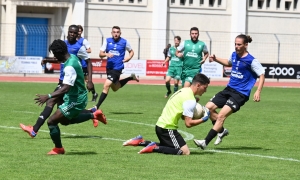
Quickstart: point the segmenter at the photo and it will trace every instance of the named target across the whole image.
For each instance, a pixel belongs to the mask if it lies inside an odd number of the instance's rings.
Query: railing
[[[29,53],[35,48],[46,47],[41,51],[39,56],[49,55],[47,47],[48,47],[49,43],[55,39],[63,39],[67,38],[67,31],[68,27],[54,26],[40,27],[40,25],[24,25],[0,24],[0,28],[1,32],[0,37],[1,42],[0,47],[0,56],[9,56],[22,55],[33,56]],[[299,49],[300,45],[300,34],[289,34],[259,33],[247,33],[252,37],[253,41],[248,45],[248,51],[262,63],[300,64],[299,56],[300,58],[300,53]],[[174,45],[173,40],[174,36],[181,36],[182,40],[190,39],[188,27],[187,30],[182,30],[170,29],[166,30],[167,38],[163,38],[153,39],[151,35],[154,30],[150,29],[126,28],[121,27],[122,37],[129,41],[135,53],[133,59],[151,59],[151,51],[158,47],[150,44],[154,40],[165,45],[169,43]],[[230,56],[231,52],[234,51],[234,39],[231,39],[233,32],[211,31],[202,31],[200,32],[199,40],[204,41],[206,44],[209,51],[217,56],[226,58]],[[111,37],[111,27],[84,27],[83,35],[90,43],[92,51],[91,58],[98,58],[100,48],[106,37]],[[163,49],[155,49],[161,59],[164,59]],[[236,36],[241,33],[235,32]],[[24,54],[16,54],[16,52],[22,53]],[[45,38],[37,38],[40,36]],[[46,41],[40,39],[45,39],[46,35]]]

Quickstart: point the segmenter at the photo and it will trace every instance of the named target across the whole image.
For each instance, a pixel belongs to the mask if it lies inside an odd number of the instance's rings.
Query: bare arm
[[[229,61],[228,59],[219,58],[217,57],[213,54],[214,55],[209,56],[209,61],[212,62],[214,61],[219,63],[225,66],[231,67],[232,65]]]
[[[194,121],[191,117],[185,116],[184,117],[185,124],[187,128],[192,128],[190,127],[196,126],[200,124],[206,122],[201,119],[195,120]]]
[[[255,93],[254,94],[253,100],[256,102],[259,102],[260,100],[260,94],[262,90],[265,80],[265,78],[264,74],[263,74],[259,76],[259,81],[257,89]]]
[[[127,62],[131,60],[131,59],[134,55],[134,51],[132,49],[127,52],[129,52],[129,56],[125,58],[124,58],[123,62]]]
[[[46,58],[41,61],[41,65],[43,65],[47,63],[62,63],[60,62],[54,57],[49,57],[47,58]]]
[[[176,56],[181,58],[182,56],[183,58],[183,53],[180,51],[176,50],[175,56],[176,54]]]
[[[69,91],[69,90],[71,86],[67,84],[64,84],[61,88],[54,92],[47,95],[44,95],[36,94],[37,98],[34,99],[39,106],[42,106],[47,100],[51,98],[55,98],[60,96],[64,94]]]
[[[168,55],[167,58],[165,60],[162,65],[165,66],[165,65],[170,59],[170,57]]]
[[[204,53],[204,55],[202,61],[199,63],[203,64],[206,60],[209,55],[209,53],[208,52]]]
[[[87,53],[91,53],[91,48],[87,48],[89,49],[86,49]]]

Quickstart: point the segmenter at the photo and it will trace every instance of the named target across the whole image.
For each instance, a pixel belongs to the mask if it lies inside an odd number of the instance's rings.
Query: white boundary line
[[[205,152],[210,152],[221,153],[237,155],[243,156],[254,157],[269,159],[272,159],[285,161],[300,162],[300,160],[291,158],[284,158],[273,156],[267,156],[255,154],[241,153],[228,151],[224,151],[218,150],[209,149],[204,151]],[[139,124],[143,125],[150,126],[149,124],[139,123],[122,120],[114,120],[112,121],[126,122],[134,124]],[[10,126],[1,126],[0,124],[0,128],[9,129],[15,129],[20,130],[21,128]],[[100,139],[108,140],[121,141],[123,142],[127,140],[125,140],[113,138],[108,138],[100,137],[102,138]],[[84,136],[82,135],[74,134],[70,133],[66,133],[62,132],[61,134],[75,136]],[[88,136],[86,137],[93,138],[101,138],[97,136]],[[49,131],[43,130],[39,130],[39,132],[45,132],[49,133]],[[199,148],[189,148],[192,150],[199,150]],[[110,120],[112,120],[111,118]]]

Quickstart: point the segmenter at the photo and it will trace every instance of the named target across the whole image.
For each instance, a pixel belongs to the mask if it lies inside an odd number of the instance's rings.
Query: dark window
[[[185,5],[186,0],[180,0],[180,5]]]
[[[281,0],[277,0],[276,8],[280,8],[280,4]]]
[[[291,6],[291,2],[287,1],[285,3],[285,10],[289,10]]]
[[[264,1],[259,0],[258,3],[258,9],[262,9]]]
[[[211,7],[215,6],[214,5],[215,0],[209,0],[209,6]]]
[[[297,6],[298,0],[294,0],[294,9],[297,9]]]
[[[249,7],[252,7],[253,5],[253,0],[249,0]]]

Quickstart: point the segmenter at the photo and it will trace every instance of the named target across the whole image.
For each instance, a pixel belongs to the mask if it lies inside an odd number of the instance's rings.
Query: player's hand
[[[165,66],[165,62],[164,63],[163,61],[162,66]]]
[[[210,56],[209,57],[209,62],[214,62],[216,60],[216,56],[214,54]]]
[[[177,57],[181,58],[182,56],[183,58],[183,52],[182,54],[181,52],[177,54]]]
[[[254,102],[260,102],[260,91],[257,90],[254,94],[253,99]]]
[[[37,98],[33,99],[37,102],[34,103],[38,103],[38,106],[42,106],[49,98],[49,96],[48,95],[44,95],[36,94]]]
[[[210,111],[208,111],[210,110],[206,111],[204,118],[203,116],[202,119],[205,123],[209,118],[210,116]]]
[[[42,66],[46,64],[46,62],[47,64],[46,59],[43,59],[41,62],[41,64]]]
[[[206,60],[202,59],[200,62],[200,64],[204,64]]]
[[[94,85],[92,81],[88,81],[87,84],[87,89],[90,91],[94,89]]]
[[[111,58],[114,56],[114,55],[110,53],[106,53],[106,57]]]

